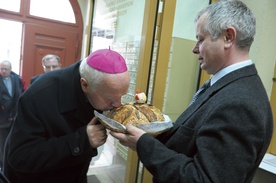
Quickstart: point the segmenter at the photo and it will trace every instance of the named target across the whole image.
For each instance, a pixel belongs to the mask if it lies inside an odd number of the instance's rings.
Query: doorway
[[[58,2],[53,0],[42,0],[38,2],[31,0],[17,0],[7,3],[0,2],[0,21],[10,25],[18,25],[18,27],[10,29],[10,26],[4,33],[1,26],[0,34],[5,36],[9,41],[17,45],[16,48],[8,48],[8,51],[6,50],[8,45],[4,45],[5,49],[2,49],[5,53],[2,59],[9,59],[13,65],[13,70],[21,76],[26,83],[26,88],[29,85],[31,77],[43,73],[41,61],[42,57],[47,54],[56,54],[62,59],[61,62],[63,67],[69,66],[80,59],[82,47],[83,23],[80,8],[77,1],[59,0]],[[60,11],[60,6],[63,10],[61,15]],[[17,31],[16,34],[12,32]],[[50,9],[52,11],[46,11]]]

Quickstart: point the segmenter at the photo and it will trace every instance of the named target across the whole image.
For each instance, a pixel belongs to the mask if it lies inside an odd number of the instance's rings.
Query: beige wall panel
[[[196,84],[198,81],[199,64],[196,55],[192,53],[192,49],[196,43],[195,41],[179,38],[174,37],[172,40],[171,54],[170,59],[168,71],[168,75],[166,84],[166,88],[164,100],[163,112],[169,116],[174,121],[187,107],[196,90]]]

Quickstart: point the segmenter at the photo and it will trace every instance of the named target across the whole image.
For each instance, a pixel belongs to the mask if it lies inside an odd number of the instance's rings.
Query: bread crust
[[[124,125],[130,123],[136,126],[139,124],[147,124],[151,122],[160,121],[165,121],[164,117],[161,111],[157,108],[152,105],[147,104],[129,103],[116,108],[115,108],[108,113],[107,117],[108,117]]]

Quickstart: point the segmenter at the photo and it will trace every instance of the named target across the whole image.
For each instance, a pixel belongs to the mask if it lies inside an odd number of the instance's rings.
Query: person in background
[[[19,98],[24,91],[24,84],[23,84],[20,76],[14,72],[12,70],[12,66],[10,61],[6,60],[5,60],[0,63],[0,166],[1,170],[3,167],[3,163],[4,145],[9,132],[17,114],[17,102]]]
[[[56,55],[50,54],[45,55],[42,59],[42,65],[44,72],[45,73],[56,70],[59,70],[61,68],[61,64],[60,57]],[[35,76],[31,78],[30,83],[31,84],[40,76],[42,75],[37,75],[39,76]]]
[[[171,129],[155,138],[146,133],[142,130],[130,124],[126,125],[126,134],[114,132],[109,133],[116,138],[124,145],[129,147],[137,152],[139,159],[152,175],[154,183],[189,183],[193,182],[216,183],[250,183],[269,146],[273,129],[273,117],[267,93],[258,74],[255,66],[249,56],[249,51],[254,39],[256,24],[255,18],[251,11],[241,0],[221,0],[200,11],[195,20],[196,24],[196,34],[197,42],[192,52],[198,56],[201,68],[211,75],[210,85],[178,118]]]
[[[107,132],[104,126],[94,119],[94,109],[100,112],[121,106],[121,97],[127,93],[130,81],[130,78],[124,58],[117,52],[107,49],[101,49],[92,53],[86,58],[81,61],[56,71],[41,75],[38,82],[34,82],[24,93],[19,100],[19,105],[18,116],[7,139],[5,150],[4,173],[11,182],[22,183],[59,183],[63,182],[70,183],[87,183],[87,173],[92,157],[97,156],[97,148],[106,142]]]

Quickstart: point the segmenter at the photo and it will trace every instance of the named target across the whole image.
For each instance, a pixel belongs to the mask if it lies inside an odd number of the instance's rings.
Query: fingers
[[[126,127],[126,132],[128,133],[122,133],[112,132],[111,130],[110,134],[115,138],[118,139],[121,144],[125,146],[127,146],[133,150],[136,151],[136,145],[140,137],[145,133],[146,133],[145,131],[136,127],[131,124],[127,124]]]
[[[106,142],[108,137],[107,134],[100,134],[96,135],[88,135],[89,140],[90,144],[93,148],[96,148],[102,145]]]
[[[126,128],[127,133],[133,136],[140,136],[145,133],[147,133],[145,131],[132,125],[133,124],[128,124],[127,123]]]
[[[110,135],[111,135],[115,138],[119,140],[125,138],[125,134],[121,133],[113,132],[115,131],[110,131]]]
[[[107,138],[107,132],[105,127],[104,126],[104,125],[96,123],[98,122],[98,118],[96,117],[94,117],[89,123],[87,126],[86,130],[90,144],[93,148],[96,148],[102,145],[106,142]]]
[[[121,144],[130,148],[135,151],[136,151],[136,144],[137,142],[134,138],[133,140],[133,136],[129,134],[120,133],[114,132],[110,132],[110,133],[114,138],[118,139]]]
[[[105,126],[98,122],[100,120],[96,117],[94,117],[89,123],[87,126],[90,128],[93,128],[98,130],[102,130],[106,131],[106,130]]]
[[[97,116],[96,118],[95,116],[89,123],[88,125],[93,125],[97,124],[98,120]]]
[[[126,124],[126,131],[131,134],[132,133],[134,132],[132,131],[139,128],[133,126],[133,125],[129,123],[130,124]]]
[[[101,141],[105,143],[108,137],[106,133],[101,139],[103,140]]]
[[[124,145],[122,142],[124,142],[124,139],[126,139],[126,135],[124,133],[120,133],[112,131],[111,130],[109,134],[118,140],[119,140],[120,143]]]

